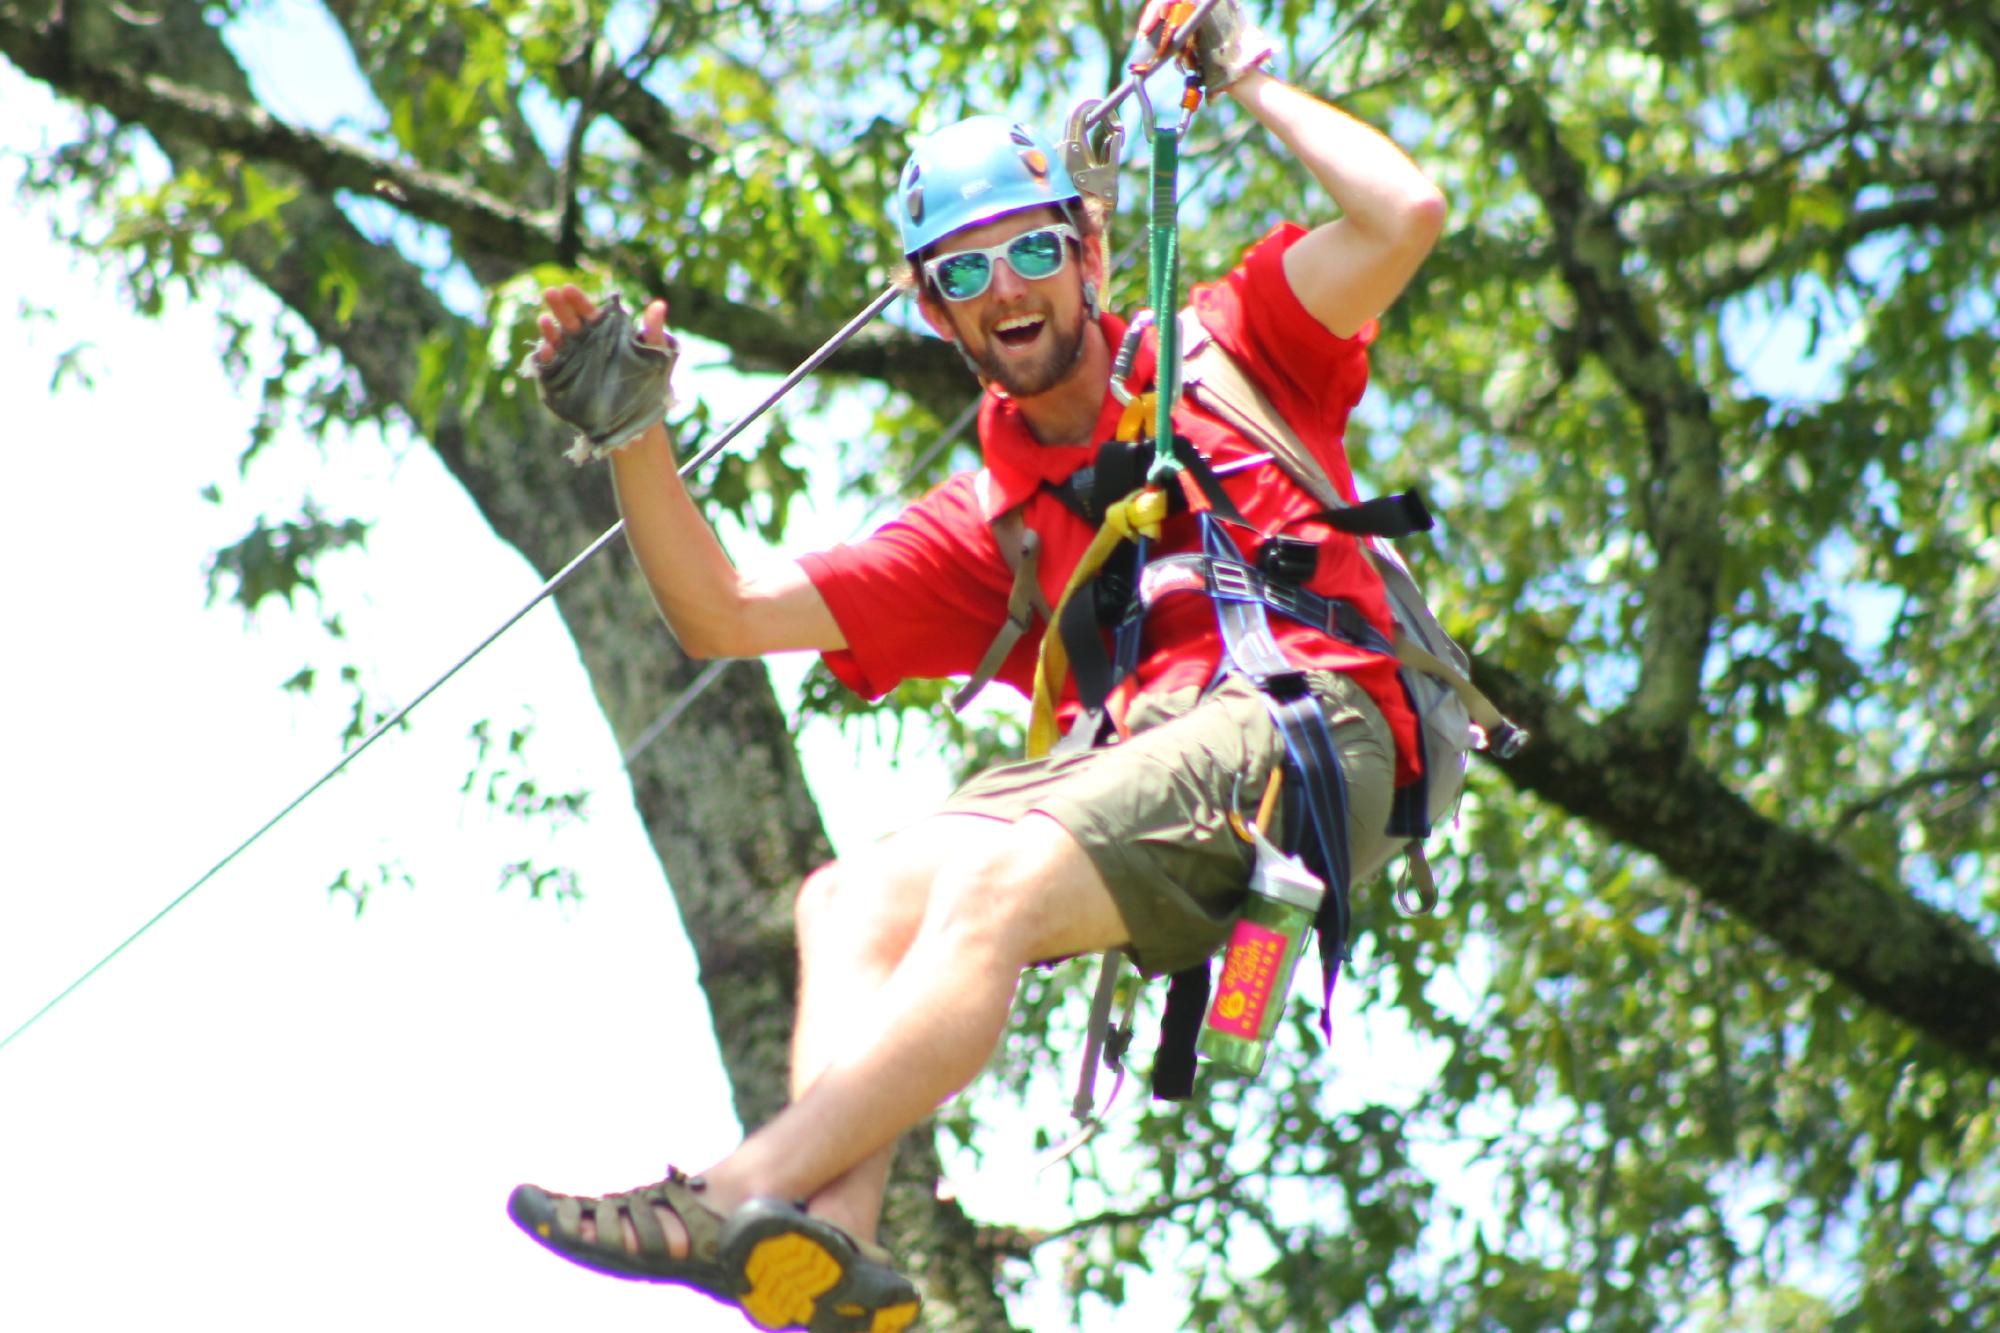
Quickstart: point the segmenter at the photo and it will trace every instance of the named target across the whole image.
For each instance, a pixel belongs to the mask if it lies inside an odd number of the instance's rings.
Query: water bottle
[[[1231,933],[1222,970],[1196,1043],[1200,1055],[1232,1072],[1253,1076],[1260,1071],[1325,892],[1325,883],[1297,858],[1283,854],[1254,827],[1247,829],[1256,851],[1248,896]]]

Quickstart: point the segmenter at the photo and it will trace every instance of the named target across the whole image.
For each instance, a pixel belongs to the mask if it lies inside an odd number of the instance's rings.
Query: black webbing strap
[[[1136,667],[1143,611],[1134,586],[1136,572],[1146,567],[1150,543],[1143,535],[1136,538],[1131,548],[1113,559],[1090,586],[1090,595],[1073,595],[1061,609],[1055,629],[1069,658],[1070,675],[1085,713],[1101,712],[1115,685]],[[1114,626],[1112,651],[1107,652],[1103,630],[1105,606],[1094,590],[1105,580],[1117,580],[1121,591],[1115,613],[1119,618]]]
[[[1240,527],[1254,527],[1224,490],[1219,476],[1210,464],[1185,437],[1175,435],[1171,447],[1173,456],[1184,472],[1193,482],[1212,512],[1221,518]]]
[[[1196,1065],[1196,1042],[1210,996],[1211,980],[1209,962],[1172,974],[1160,1024],[1159,1048],[1151,1072],[1151,1095],[1158,1100],[1184,1100],[1192,1095]]]
[[[1043,482],[1043,487],[1068,509],[1094,528],[1100,526],[1109,507],[1146,483],[1152,450],[1142,441],[1125,442],[1113,439],[1099,445],[1092,462],[1058,483]]]
[[[1297,851],[1328,886],[1314,923],[1324,978],[1321,1024],[1322,1034],[1331,1039],[1330,998],[1346,955],[1351,925],[1349,890],[1351,879],[1347,831],[1348,801],[1343,770],[1318,700],[1309,693],[1283,700],[1267,692],[1265,698],[1286,743],[1294,781],[1287,790],[1285,813],[1288,841],[1296,838]],[[1292,834],[1293,828],[1311,829],[1311,839]]]
[[[1353,505],[1324,510],[1313,516],[1337,531],[1351,535],[1399,539],[1435,528],[1435,520],[1418,492],[1412,491],[1374,497]]]

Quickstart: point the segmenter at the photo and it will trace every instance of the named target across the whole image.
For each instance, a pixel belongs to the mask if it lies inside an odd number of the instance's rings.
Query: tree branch
[[[1942,785],[1963,786],[1983,785],[1986,781],[2000,775],[2000,761],[1972,765],[1926,770],[1913,774],[1866,797],[1846,804],[1835,818],[1835,832],[1844,830],[1868,813],[1896,803],[1921,790]]]
[[[1533,733],[1533,743],[1498,767],[1508,780],[1650,855],[1712,902],[1754,926],[1790,955],[1827,972],[1869,1002],[1983,1068],[2000,1073],[2000,961],[1965,923],[1865,874],[1829,844],[1764,816],[1684,753],[1658,748],[1623,718],[1591,726],[1549,692],[1484,656],[1475,660],[1475,678],[1510,717]]]
[[[1638,647],[1640,679],[1627,707],[1629,725],[1661,746],[1682,744],[1696,708],[1719,594],[1722,543],[1718,524],[1723,508],[1722,448],[1707,393],[1656,332],[1657,322],[1623,271],[1631,250],[1612,209],[1592,196],[1585,168],[1566,146],[1552,115],[1536,89],[1510,77],[1486,30],[1470,12],[1440,39],[1455,44],[1470,77],[1481,78],[1497,102],[1495,141],[1515,156],[1529,185],[1541,201],[1552,230],[1551,256],[1572,294],[1596,355],[1639,410],[1649,446],[1652,474],[1646,479],[1647,529],[1656,559],[1644,592],[1645,624]]]
[[[160,136],[184,136],[212,150],[290,166],[321,189],[343,189],[388,200],[413,215],[443,225],[464,242],[498,252],[537,255],[554,250],[555,232],[550,222],[450,176],[384,158],[329,135],[293,127],[255,106],[156,74],[134,71],[91,60],[62,40],[57,30],[28,28],[11,15],[0,12],[0,49],[27,73]]]
[[[67,41],[67,29],[27,25],[12,13],[0,10],[0,50],[32,76],[143,127],[297,172],[320,190],[350,189],[383,199],[413,217],[440,224],[462,245],[511,262],[517,268],[566,260],[555,221],[423,168],[395,162],[327,135],[290,127],[242,101],[243,90],[218,92],[93,56]],[[704,289],[683,289],[669,283],[655,258],[636,247],[595,245],[586,240],[582,248],[671,302],[677,329],[729,345],[741,370],[788,371],[816,349],[834,329],[742,304]],[[965,395],[965,373],[944,344],[878,322],[853,338],[824,364],[829,373],[881,380],[947,416]]]
[[[1171,1216],[1178,1211],[1220,1198],[1236,1196],[1242,1189],[1242,1179],[1232,1173],[1195,1193],[1165,1197],[1138,1208],[1108,1210],[1076,1219],[1061,1227],[1052,1230],[1020,1233],[1031,1248],[1101,1228],[1132,1223],[1151,1223]]]
[[[1940,175],[1905,177],[1899,187],[1921,192],[1883,204],[1851,210],[1837,226],[1797,226],[1771,241],[1761,252],[1721,269],[1688,289],[1693,300],[1710,307],[1783,273],[1808,266],[1820,255],[1849,251],[1873,237],[1919,227],[1944,231],[1989,224],[2000,209],[2000,144],[1991,152],[1941,165]],[[1641,240],[1648,248],[1672,248],[1671,223],[1665,230]],[[1727,236],[1733,224],[1726,216],[1717,226]],[[1735,229],[1743,231],[1749,224],[1740,222]]]

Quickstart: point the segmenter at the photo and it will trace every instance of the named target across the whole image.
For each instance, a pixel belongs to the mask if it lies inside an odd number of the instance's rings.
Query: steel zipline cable
[[[562,587],[592,559],[623,535],[624,523],[621,519],[584,548],[552,576],[525,602],[393,714],[379,723],[328,769],[111,950],[0,1041],[1,1051],[77,990],[349,766],[496,641]],[[885,289],[795,369],[762,400],[678,469],[683,479],[717,455],[903,293],[893,285]]]
[[[404,720],[419,706],[624,533],[621,519],[572,558],[524,603],[403,706],[381,722],[303,790],[21,1024],[0,1040],[0,1051],[9,1046],[164,919]],[[894,283],[883,290],[774,388],[767,396],[678,469],[683,479],[711,460],[904,293]],[[1163,55],[1133,66],[1128,77],[1084,118],[1084,129],[1096,128],[1164,62]],[[1161,48],[1167,52],[1180,48],[1183,37],[1204,19],[1218,0],[1202,0]],[[678,714],[672,709],[647,730],[663,733]],[[705,671],[719,675],[727,662],[716,662]]]

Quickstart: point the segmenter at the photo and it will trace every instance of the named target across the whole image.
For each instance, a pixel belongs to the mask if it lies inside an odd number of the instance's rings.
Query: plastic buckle
[[[1319,547],[1317,543],[1301,538],[1279,535],[1270,538],[1259,548],[1256,559],[1256,567],[1267,576],[1303,585],[1317,572]]]
[[[1256,681],[1259,687],[1277,699],[1288,700],[1300,698],[1309,693],[1309,681],[1306,672],[1295,669],[1267,673]]]

